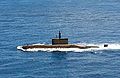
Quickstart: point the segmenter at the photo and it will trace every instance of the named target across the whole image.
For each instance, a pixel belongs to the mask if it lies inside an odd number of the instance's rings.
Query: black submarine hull
[[[45,45],[40,45],[42,44],[36,45],[26,45],[17,47],[17,49],[25,50],[26,52],[26,50],[37,49],[62,49],[62,48],[66,49],[70,50],[68,49],[74,49],[72,48],[79,49],[86,49],[95,48],[99,48],[99,46],[94,46],[84,45],[72,44],[68,44],[68,38],[61,38],[61,34],[59,30],[59,38],[53,38],[52,40],[52,44],[50,45],[51,44]],[[104,47],[108,47],[108,44],[104,44]]]

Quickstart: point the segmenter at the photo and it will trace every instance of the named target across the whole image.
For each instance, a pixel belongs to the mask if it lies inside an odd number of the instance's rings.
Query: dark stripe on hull
[[[24,49],[28,49],[39,48],[77,48],[81,49],[94,48],[100,48],[97,46],[86,46],[74,45],[29,45],[21,47]]]

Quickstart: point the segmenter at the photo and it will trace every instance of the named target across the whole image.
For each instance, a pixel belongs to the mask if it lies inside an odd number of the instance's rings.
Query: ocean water
[[[0,78],[119,78],[120,76],[120,0],[0,0]],[[51,38],[55,38],[58,31],[62,31],[62,37],[69,37],[69,43],[78,44],[87,44],[100,45],[106,43],[110,45],[107,49],[82,51],[54,51],[56,52],[50,51],[31,51],[25,52],[17,49],[17,45],[18,46],[29,44],[51,44]]]

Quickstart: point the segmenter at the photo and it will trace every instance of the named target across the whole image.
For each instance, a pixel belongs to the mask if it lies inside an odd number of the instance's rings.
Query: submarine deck
[[[97,46],[87,46],[81,45],[77,45],[73,44],[75,45],[71,44],[65,44],[63,45],[30,45],[22,46],[23,49],[27,49],[40,48],[77,48],[82,49],[95,48],[100,48]]]

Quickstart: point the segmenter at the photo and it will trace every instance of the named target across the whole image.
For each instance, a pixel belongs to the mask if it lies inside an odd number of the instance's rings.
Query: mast
[[[59,30],[59,39],[61,39],[61,32]]]

